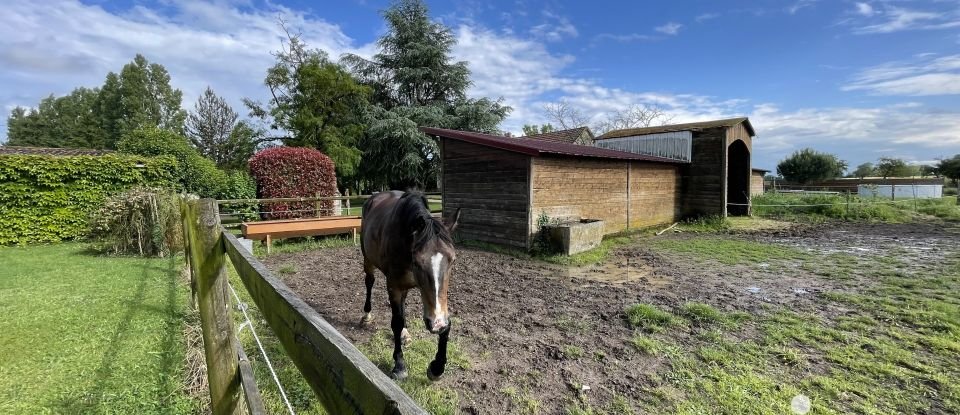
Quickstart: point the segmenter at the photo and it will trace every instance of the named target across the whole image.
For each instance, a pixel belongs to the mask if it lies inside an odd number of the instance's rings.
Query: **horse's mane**
[[[429,211],[427,200],[421,192],[413,191],[408,191],[403,194],[397,206],[397,213],[399,218],[406,221],[405,225],[407,229],[411,233],[419,228],[421,221],[425,224],[415,235],[413,242],[413,250],[418,251],[429,242],[439,238],[440,240],[449,244],[454,244],[448,229],[441,221],[434,218]]]

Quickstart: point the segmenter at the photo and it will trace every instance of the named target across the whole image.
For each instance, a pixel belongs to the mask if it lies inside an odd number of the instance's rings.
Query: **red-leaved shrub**
[[[337,189],[334,163],[328,156],[315,149],[296,147],[275,147],[258,152],[248,162],[251,174],[256,180],[258,198],[316,197],[318,194],[323,197],[335,196]],[[316,210],[318,206],[316,202],[293,202],[264,204],[262,208],[266,219],[279,219],[309,217],[332,214],[333,201],[322,201],[320,205],[320,213]]]

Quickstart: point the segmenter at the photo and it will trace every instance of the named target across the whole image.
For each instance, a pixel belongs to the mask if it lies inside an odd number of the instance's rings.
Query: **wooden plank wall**
[[[666,223],[671,223],[679,219],[682,214],[682,203],[680,166],[668,164],[641,162],[631,162],[630,183],[631,187],[630,196],[631,201],[630,210],[630,228],[641,228]]]
[[[450,139],[442,139],[443,177],[442,181],[443,217],[451,217],[458,208],[462,208],[460,223],[456,232],[461,240],[476,240],[526,248],[528,243],[529,211],[529,176],[530,156]]]
[[[751,172],[751,181],[750,192],[751,196],[756,195],[762,195],[764,192],[764,173],[760,172]]]
[[[623,161],[560,157],[538,157],[533,159],[532,168],[533,192],[530,233],[534,233],[539,230],[536,225],[537,219],[542,213],[546,213],[551,219],[556,218],[564,219],[581,218],[601,219],[605,221],[605,234],[621,231],[627,227],[627,172],[628,162]]]
[[[723,215],[725,211],[725,172],[726,136],[724,127],[694,131],[693,141],[692,162],[683,169],[683,182],[681,192],[683,196],[683,215]]]

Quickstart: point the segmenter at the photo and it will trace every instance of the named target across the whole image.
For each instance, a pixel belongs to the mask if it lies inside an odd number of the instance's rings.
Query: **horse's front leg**
[[[446,329],[439,334],[438,345],[438,349],[434,360],[428,365],[427,376],[431,381],[435,381],[439,379],[444,372],[446,363],[447,345],[452,322],[448,322]]]
[[[394,351],[393,356],[395,364],[391,374],[394,379],[400,380],[408,377],[402,350],[403,336],[405,325],[404,306],[406,295],[406,290],[390,289],[389,296],[392,315],[391,324],[394,340]]]

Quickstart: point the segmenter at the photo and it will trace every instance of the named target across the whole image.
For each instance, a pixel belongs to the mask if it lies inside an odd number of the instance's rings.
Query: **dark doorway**
[[[728,147],[727,178],[727,214],[733,216],[743,216],[749,214],[749,190],[751,169],[750,164],[750,152],[745,143],[741,140],[736,140]]]

